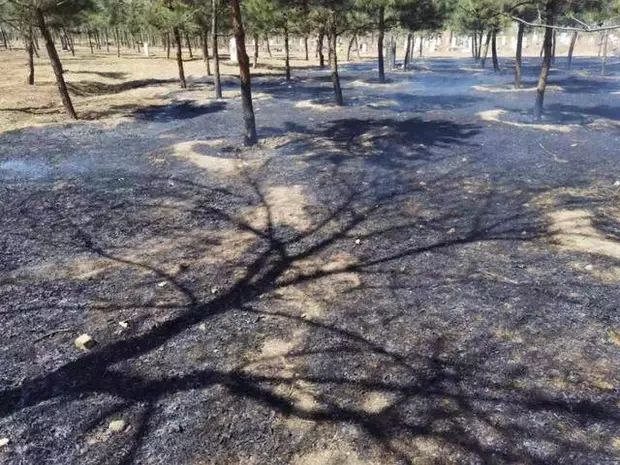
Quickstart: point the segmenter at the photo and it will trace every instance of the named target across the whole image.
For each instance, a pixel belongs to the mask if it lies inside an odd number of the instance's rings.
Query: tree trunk
[[[70,118],[77,119],[77,115],[72,104],[63,75],[63,69],[51,35],[47,27],[42,10],[36,7],[34,12],[38,27],[41,31],[56,80],[57,85],[64,108]]]
[[[570,70],[572,67],[573,55],[576,42],[576,41],[578,37],[578,33],[577,31],[573,31],[568,51],[567,64],[567,68]]]
[[[253,68],[257,68],[258,64],[259,54],[259,36],[256,34],[254,34],[253,39],[254,48],[253,59]]]
[[[360,48],[358,36],[356,34],[355,38],[356,54],[358,60],[361,60]]]
[[[193,54],[192,50],[191,41],[189,35],[187,31],[184,32],[184,33],[186,41],[186,45],[188,49],[189,58],[192,59],[193,59]]]
[[[395,36],[391,35],[390,42],[390,52],[389,56],[390,56],[389,64],[390,70],[394,70],[396,67],[396,59],[397,49]]]
[[[89,30],[87,30],[87,35],[90,49],[91,55],[94,54],[94,50],[93,45],[91,31]]]
[[[605,75],[606,73],[606,65],[607,61],[608,45],[609,32],[608,30],[604,32],[603,45],[603,50],[601,62],[601,75]]]
[[[488,51],[491,39],[492,33],[490,30],[487,33],[485,44],[484,52],[481,59],[481,68],[485,68],[487,56],[488,56]]]
[[[206,68],[207,76],[211,76],[210,62],[209,60],[208,37],[208,30],[205,28],[202,32],[201,36],[202,44],[202,50],[203,60],[205,64]]]
[[[120,40],[120,36],[118,28],[115,28],[116,41],[117,51],[117,57],[120,58],[120,49],[121,45]]]
[[[494,30],[492,34],[492,59],[494,71],[496,72],[500,71],[499,60],[498,61],[496,37],[497,32]]]
[[[4,30],[1,27],[0,29],[0,35],[2,38],[3,44],[5,49],[9,50],[9,47],[6,34]]]
[[[34,85],[35,80],[34,57],[34,49],[33,36],[33,32],[31,28],[29,28],[28,34],[26,38],[26,43],[28,59],[28,74],[27,83],[30,85]]]
[[[269,57],[272,58],[272,53],[270,48],[269,37],[267,36],[265,36],[266,47],[267,51]]]
[[[245,34],[243,26],[240,7],[239,0],[231,0],[231,7],[232,25],[237,47],[238,60],[239,64],[241,88],[241,92],[243,115],[245,129],[244,138],[244,145],[251,146],[257,144],[257,138],[255,118],[252,101],[251,81],[249,57],[248,57],[245,46]]]
[[[167,59],[170,59],[171,51],[171,45],[170,36],[169,32],[166,32],[165,41],[166,39],[166,53]]]
[[[323,51],[325,34],[323,30],[322,29],[319,33],[318,37],[317,46],[317,52],[319,59],[319,64],[320,68],[324,68],[325,66],[325,59]]]
[[[413,37],[412,33],[408,33],[407,35],[406,42],[406,47],[403,65],[403,70],[407,70],[409,66],[412,42],[412,37]]]
[[[473,59],[475,60],[476,58],[476,35],[475,33],[471,35],[471,54]]]
[[[347,49],[347,61],[351,61],[350,56],[351,56],[351,52],[355,38],[354,34],[350,39]]]
[[[67,39],[67,42],[71,52],[72,56],[75,56],[75,52],[74,41],[72,35],[68,34],[65,29],[65,35]]]
[[[516,51],[515,64],[515,88],[521,88],[522,61],[522,50],[524,30],[525,28],[524,24],[519,22],[518,24],[517,37]]]
[[[216,99],[221,99],[222,97],[221,79],[219,61],[218,38],[218,30],[219,32],[217,14],[218,4],[218,0],[212,0],[212,38],[213,42],[212,45],[214,81],[214,94]],[[236,47],[240,47],[238,43]]]
[[[556,50],[556,43],[557,31],[555,30],[553,31],[552,40],[552,48],[551,59],[551,63],[553,63],[555,62]]]
[[[109,41],[109,35],[108,30],[106,27],[104,30],[104,34],[106,45],[106,52],[108,53],[110,52]]]
[[[384,53],[385,20],[385,7],[381,6],[379,9],[378,28],[377,50],[378,58],[378,66],[379,82],[384,84],[385,80]]]
[[[552,48],[553,29],[549,28],[545,28],[545,31],[543,45],[543,59],[537,89],[534,111],[534,117],[537,121],[541,119],[543,111],[543,105],[548,76],[551,64]],[[551,26],[553,25],[555,17],[554,5],[552,1],[548,0],[545,13],[545,19],[546,25]]]
[[[419,52],[419,57],[423,57],[423,37],[424,36],[420,35]]]
[[[331,32],[328,38],[329,46],[330,63],[331,71],[331,76],[335,94],[335,100],[337,105],[340,106],[344,105],[344,103],[340,81],[338,72],[337,49],[337,36],[335,28],[335,18],[331,18],[333,23]],[[336,14],[332,12],[332,16]]]
[[[181,36],[179,28],[176,25],[173,29],[173,34],[176,46],[176,59],[178,68],[179,78],[181,88],[186,88],[187,86],[184,71],[183,61],[182,54],[182,49]]]
[[[309,61],[309,54],[308,41],[308,37],[306,36],[305,35],[303,39],[304,43],[304,47],[305,61]]]
[[[477,52],[476,57],[479,61],[480,60],[482,55],[482,48],[484,35],[484,31],[482,30],[481,30],[478,35],[477,42]]]
[[[284,31],[284,37],[285,59],[285,72],[286,80],[289,81],[291,80],[290,59],[289,35],[288,29],[289,28],[285,26]]]

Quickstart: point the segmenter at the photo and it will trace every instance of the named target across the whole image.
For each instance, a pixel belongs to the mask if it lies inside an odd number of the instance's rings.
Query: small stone
[[[356,246],[357,245],[361,244],[361,240],[360,239],[356,239],[355,242]]]
[[[115,420],[111,422],[110,421],[108,428],[109,431],[115,433],[124,431],[126,428],[126,422],[123,420]]]
[[[206,332],[207,331],[207,327],[205,323],[201,323],[198,327],[199,330],[203,332]]]
[[[92,337],[87,334],[83,334],[74,340],[75,347],[83,351],[88,351],[93,348],[96,344],[96,342]]]
[[[420,181],[419,185],[422,186],[426,186],[426,182],[422,181]]]
[[[214,294],[218,293],[219,289],[216,287],[212,287],[210,291],[212,293],[210,294]]]
[[[616,186],[620,186],[620,180],[616,180],[613,185]]]
[[[10,442],[9,438],[5,438],[7,437],[3,438],[0,438],[0,449],[6,447]]]
[[[156,285],[161,288],[162,287],[166,286],[167,285],[167,281],[164,281],[160,282]]]
[[[455,234],[456,231],[455,228],[452,228],[448,230],[447,233],[448,234],[453,235],[451,234]]]
[[[584,268],[586,269],[584,270],[591,271],[593,270],[593,265],[591,264],[586,265]]]
[[[126,321],[121,321],[118,323],[123,329],[127,329],[129,327],[129,323]]]

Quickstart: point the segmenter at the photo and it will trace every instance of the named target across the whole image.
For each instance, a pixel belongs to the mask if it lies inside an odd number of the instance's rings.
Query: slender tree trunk
[[[318,36],[317,47],[317,52],[319,59],[319,64],[320,68],[324,68],[325,66],[325,59],[323,51],[324,45],[324,40],[325,34],[323,30],[321,29]]]
[[[409,66],[411,50],[412,33],[408,33],[406,39],[406,47],[403,65],[403,70],[407,70]]]
[[[497,45],[496,36],[497,32],[494,30],[492,34],[492,59],[494,71],[496,72],[500,71],[499,60],[498,61],[497,49]]]
[[[72,35],[66,32],[66,30],[65,29],[65,34],[72,56],[75,56],[75,52],[74,41]]]
[[[169,32],[166,32],[166,37],[165,35],[166,43],[166,53],[167,59],[170,59],[171,53],[171,43],[170,36]]]
[[[308,37],[306,36],[305,35],[303,39],[304,43],[304,47],[305,61],[309,61],[309,54],[308,41]]]
[[[98,29],[95,29],[94,34],[95,32],[95,40],[96,48],[99,50],[101,50],[101,43],[99,31]]]
[[[92,41],[91,31],[89,30],[87,30],[87,33],[88,39],[91,55],[94,54],[93,42]]]
[[[476,48],[476,35],[475,33],[471,35],[471,46],[470,51],[473,59],[475,60],[476,58],[476,52],[475,54]]]
[[[236,42],[240,74],[242,104],[244,124],[245,128],[244,139],[245,146],[251,146],[257,144],[257,137],[255,119],[252,100],[251,81],[249,57],[248,57],[245,46],[245,33],[242,20],[239,0],[231,0],[231,6],[232,26]]]
[[[259,54],[259,38],[258,34],[254,34],[253,39],[254,50],[253,53],[253,68],[257,68],[258,64]]]
[[[211,76],[210,62],[209,59],[208,36],[208,30],[205,28],[202,32],[201,36],[202,44],[202,50],[203,60],[205,64],[206,68],[207,76]]]
[[[108,30],[106,27],[104,30],[104,35],[106,46],[106,52],[108,53],[110,52],[109,39],[109,35]]]
[[[117,53],[117,57],[120,58],[120,54],[121,40],[118,28],[115,28],[116,41]]]
[[[28,33],[26,39],[26,44],[28,59],[28,74],[27,83],[30,85],[34,85],[35,81],[34,56],[33,32],[31,27],[29,28]]]
[[[285,72],[286,80],[289,81],[291,80],[290,57],[289,36],[288,27],[285,26],[284,31],[284,37],[285,59]]]
[[[361,61],[360,47],[359,43],[359,39],[357,35],[355,37],[356,55],[359,61],[360,59]]]
[[[484,31],[481,30],[478,35],[477,42],[477,53],[476,57],[479,61],[481,58],[482,52],[482,48],[484,35]]]
[[[492,33],[490,30],[487,33],[485,44],[484,52],[481,59],[481,68],[485,68],[487,56],[488,56],[488,51],[491,39]]]
[[[390,52],[389,56],[390,56],[389,66],[392,71],[396,68],[396,57],[397,51],[396,40],[392,33],[390,40]]]
[[[379,8],[378,27],[377,51],[378,57],[378,65],[379,83],[385,83],[385,79],[384,50],[385,23],[385,8],[386,7],[382,6]]]
[[[266,34],[265,39],[267,52],[269,57],[272,58],[272,53],[270,47],[269,37]]]
[[[57,85],[64,108],[70,118],[77,119],[77,115],[75,111],[71,100],[68,91],[63,75],[63,69],[51,35],[47,27],[42,10],[36,7],[34,11],[36,20],[44,40],[48,54],[56,80]]]
[[[603,50],[601,64],[601,75],[605,75],[606,73],[607,56],[608,52],[608,44],[609,32],[608,30],[604,32],[603,45]]]
[[[212,41],[213,39],[212,48],[213,59],[214,85],[214,94],[216,99],[222,99],[222,92],[220,70],[219,61],[218,38],[218,31],[219,31],[217,14],[216,13],[218,9],[218,0],[212,0]],[[238,43],[236,47],[240,47]]]
[[[552,28],[545,28],[545,31],[543,45],[543,60],[540,74],[538,82],[534,111],[534,117],[536,120],[540,120],[542,116],[544,99],[549,72],[551,65],[553,30]],[[553,2],[548,0],[545,13],[545,21],[546,25],[551,26],[554,24],[555,16],[555,6]]]
[[[189,58],[192,59],[193,59],[193,55],[191,43],[191,40],[187,31],[184,31],[184,33],[186,41],[186,45],[188,49]]]
[[[569,70],[572,68],[573,56],[574,50],[578,36],[578,32],[577,31],[573,31],[568,51],[567,62],[567,67]]]
[[[338,70],[337,51],[337,36],[335,28],[335,19],[333,16],[336,14],[332,12],[332,29],[328,38],[329,46],[330,63],[331,71],[331,76],[335,94],[335,100],[337,105],[341,107],[344,103]]]
[[[525,29],[524,24],[519,22],[518,24],[517,37],[516,51],[515,64],[515,88],[521,88],[522,61],[522,50],[524,30]]]
[[[176,59],[178,68],[179,78],[181,88],[185,88],[187,87],[184,70],[182,53],[182,49],[181,36],[179,28],[176,25],[173,29],[173,34],[176,46]]]
[[[5,49],[9,50],[9,47],[6,34],[4,30],[1,27],[0,29],[0,35],[2,38],[3,44]]]
[[[419,52],[419,57],[423,57],[423,41],[424,37],[421,35],[420,35]]]
[[[552,48],[551,59],[551,63],[553,63],[555,62],[556,50],[556,43],[557,31],[555,30],[553,31],[552,40]]]
[[[350,59],[351,53],[352,48],[355,38],[354,34],[350,39],[347,49],[347,61],[351,61],[351,57]]]

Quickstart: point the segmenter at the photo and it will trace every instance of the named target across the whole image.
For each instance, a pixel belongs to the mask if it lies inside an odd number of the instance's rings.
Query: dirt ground
[[[620,64],[610,59],[607,76],[600,76],[598,59],[579,57],[570,73],[559,58],[552,72],[544,122],[530,120],[538,57],[525,60],[525,89],[512,90],[510,60],[502,59],[502,73],[479,69],[470,58],[419,58],[411,71],[389,72],[389,83],[378,85],[374,62],[342,64],[345,107],[334,107],[328,70],[295,67],[292,82],[286,82],[274,60],[253,81],[260,146],[249,150],[239,146],[242,131],[236,79],[225,78],[225,100],[211,101],[212,86],[199,59],[188,63],[191,87],[182,91],[174,81],[175,63],[164,59],[65,57],[66,72],[82,122],[68,123],[59,111],[51,80],[43,62],[36,66],[42,81],[26,99],[19,55],[0,55],[11,63],[2,86],[0,152],[0,308],[3,336],[0,346],[0,436],[9,442],[0,448],[1,464],[365,465],[438,464],[620,464]],[[97,343],[88,353],[77,350],[73,340],[88,333]]]

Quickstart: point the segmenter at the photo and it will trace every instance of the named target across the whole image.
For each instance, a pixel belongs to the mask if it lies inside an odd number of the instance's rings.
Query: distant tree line
[[[602,73],[605,69],[609,31],[619,26],[613,21],[620,13],[620,0],[210,0],[5,0],[0,6],[0,47],[9,48],[16,38],[23,42],[28,58],[28,84],[35,83],[33,58],[43,45],[47,51],[63,105],[69,117],[78,119],[65,82],[58,47],[74,54],[76,37],[87,43],[91,53],[104,50],[120,57],[124,47],[140,52],[142,47],[157,45],[163,46],[169,59],[173,53],[178,66],[179,83],[184,89],[187,85],[184,69],[183,48],[192,59],[196,49],[200,48],[206,74],[213,77],[214,98],[223,98],[219,67],[221,39],[233,36],[235,40],[240,79],[246,144],[253,145],[257,140],[252,103],[251,68],[258,65],[261,46],[271,55],[269,37],[282,38],[285,78],[291,80],[291,40],[302,42],[304,60],[317,59],[319,67],[329,66],[336,105],[344,105],[345,101],[339,75],[338,43],[347,38],[347,60],[355,43],[359,52],[360,38],[371,36],[376,43],[371,47],[377,51],[378,84],[386,82],[386,67],[395,68],[396,45],[395,34],[400,34],[406,40],[402,68],[408,68],[416,52],[414,48],[417,35],[420,56],[424,37],[435,35],[446,29],[470,37],[472,57],[484,68],[490,50],[494,70],[500,70],[497,48],[497,35],[516,22],[515,87],[521,87],[523,38],[526,30],[542,29],[541,67],[533,113],[536,118],[541,118],[546,85],[555,52],[557,31],[569,31],[571,36],[567,65],[571,66],[575,42],[579,33],[600,33],[603,50]]]

